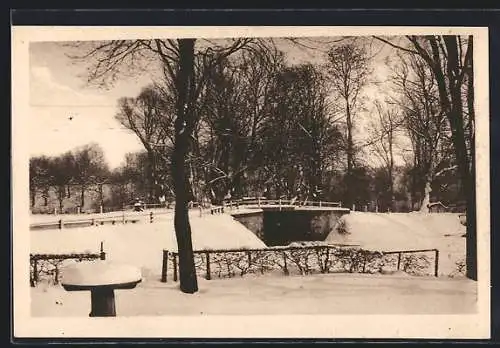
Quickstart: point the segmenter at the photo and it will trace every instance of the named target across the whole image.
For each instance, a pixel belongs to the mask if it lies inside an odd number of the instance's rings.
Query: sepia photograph
[[[346,27],[12,27],[12,110],[14,335],[21,337],[322,337],[377,338],[489,338],[490,289],[488,28]]]

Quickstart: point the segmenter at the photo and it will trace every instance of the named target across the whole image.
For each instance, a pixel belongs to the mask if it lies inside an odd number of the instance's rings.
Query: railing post
[[[205,253],[206,257],[206,280],[211,280],[210,260],[210,254],[208,251]]]
[[[283,256],[284,264],[284,273],[285,275],[289,275],[289,271],[287,267],[287,263],[286,252],[283,252]]]
[[[397,270],[401,269],[400,268],[401,258],[402,254],[401,252],[398,253],[398,257]]]
[[[439,263],[439,250],[437,249],[435,249],[435,264],[434,273],[435,277],[438,277],[439,275],[438,271]]]
[[[38,260],[34,259],[33,262],[34,262],[33,267],[33,281],[31,286],[35,287],[38,281]]]
[[[122,223],[125,224],[125,210],[123,207],[122,212]]]
[[[176,281],[178,280],[177,262],[177,253],[173,253],[173,265],[174,269],[173,280]]]
[[[150,215],[150,223],[153,223],[153,213],[151,210]]]
[[[59,229],[61,229],[62,231],[63,227],[63,222],[62,217],[59,221],[59,227],[58,225]]]
[[[103,241],[101,241],[100,244],[100,260],[105,260],[106,256],[105,258],[106,253],[104,252],[103,245]]]
[[[320,199],[319,203],[319,207],[322,207],[322,203]]]
[[[161,282],[167,282],[167,278],[168,264],[169,251],[167,250],[163,250],[162,267]]]

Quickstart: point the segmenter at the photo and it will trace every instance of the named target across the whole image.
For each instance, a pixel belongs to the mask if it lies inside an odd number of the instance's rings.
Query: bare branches
[[[383,38],[379,36],[372,36],[376,39],[390,46],[399,50],[401,50],[407,53],[414,54],[419,54],[419,52],[414,50],[409,49],[405,47],[398,45],[395,44],[390,41]]]

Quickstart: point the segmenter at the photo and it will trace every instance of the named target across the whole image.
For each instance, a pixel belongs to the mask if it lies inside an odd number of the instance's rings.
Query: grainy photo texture
[[[14,282],[16,331],[25,336],[103,336],[176,337],[181,336],[256,337],[488,337],[489,330],[488,122],[487,31],[475,28],[409,30],[310,28],[266,29],[239,28],[107,29],[14,28],[13,45]]]

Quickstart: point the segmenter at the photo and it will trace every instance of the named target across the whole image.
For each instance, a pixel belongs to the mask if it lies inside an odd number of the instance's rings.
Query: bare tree
[[[242,49],[250,49],[255,40],[245,38],[243,39],[229,39],[220,44],[204,41],[196,51],[196,39],[115,40],[95,43],[84,55],[79,55],[80,59],[91,59],[93,63],[89,71],[88,80],[104,83],[112,81],[125,69],[145,63],[148,59],[159,61],[162,68],[172,87],[175,98],[174,145],[171,161],[176,204],[174,222],[179,254],[180,290],[186,293],[193,293],[198,290],[188,212],[188,204],[192,195],[190,187],[186,159],[190,150],[193,133],[200,116],[196,111],[196,105],[201,92],[205,86],[206,76],[212,66],[226,57]]]
[[[368,77],[370,73],[369,64],[369,58],[363,46],[357,44],[353,42],[331,48],[328,52],[328,71],[330,78],[332,88],[340,98],[345,115],[346,123],[346,145],[347,167],[346,177],[347,179],[347,189],[345,202],[348,206],[352,203],[353,181],[353,170],[355,166],[355,149],[353,137],[353,132],[355,125],[355,117],[361,105],[361,93],[368,82]]]
[[[379,158],[386,173],[389,185],[388,189],[388,193],[390,200],[390,205],[391,210],[395,210],[394,203],[394,184],[395,156],[399,131],[401,130],[402,120],[400,109],[388,100],[382,102],[375,100],[375,109],[376,117],[373,118],[370,126],[373,139],[371,147],[375,155]]]
[[[91,143],[80,147],[75,150],[74,159],[74,182],[80,186],[80,206],[82,210],[85,206],[85,194],[90,187],[95,184],[104,180],[109,170],[105,161],[103,149],[96,143]]]
[[[160,194],[159,190],[160,172],[166,169],[161,167],[161,155],[157,152],[164,152],[167,147],[172,147],[174,140],[173,127],[174,107],[170,99],[165,96],[166,90],[160,90],[153,85],[143,89],[137,98],[121,98],[119,101],[119,111],[116,115],[116,119],[125,127],[133,131],[142,143],[147,153],[148,158],[147,175],[147,192],[150,200],[156,201]]]
[[[410,54],[420,56],[426,63],[431,70],[437,86],[440,103],[440,110],[446,117],[450,125],[451,135],[456,160],[462,184],[461,188],[466,199],[467,211],[467,222],[466,273],[469,278],[477,281],[477,242],[476,231],[475,182],[474,134],[473,85],[473,36],[464,37],[455,35],[428,35],[426,36],[407,36],[408,45],[404,46],[393,43],[390,39],[379,37],[377,39],[403,51]],[[464,97],[464,89],[468,90]],[[463,105],[467,106],[465,111]]]
[[[414,171],[422,178],[423,192],[420,211],[427,212],[433,183],[436,178],[458,167],[449,160],[450,136],[450,132],[446,116],[440,109],[437,87],[431,71],[425,62],[418,56],[411,56],[407,57],[400,55],[400,67],[395,69],[392,81],[399,98],[396,102],[402,108],[405,121],[405,127],[412,144],[414,160]]]

